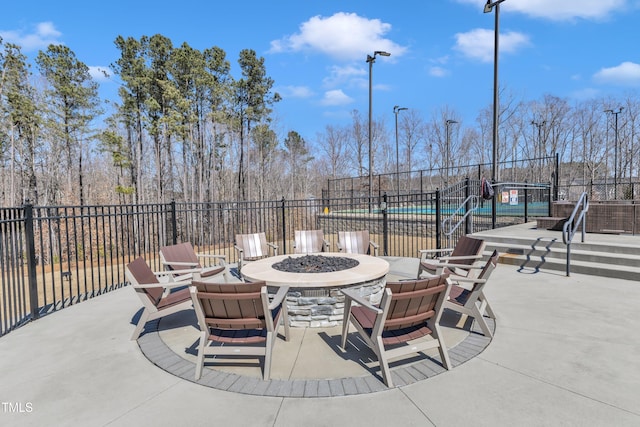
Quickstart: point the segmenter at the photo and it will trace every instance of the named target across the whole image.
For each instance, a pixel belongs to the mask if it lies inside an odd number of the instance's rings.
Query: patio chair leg
[[[137,340],[141,334],[148,320],[149,316],[146,309],[145,310],[141,316],[131,337],[130,340]]]
[[[483,292],[480,296],[480,298],[484,307],[485,308],[481,311],[484,313],[490,318],[495,319],[496,317],[489,303],[485,297]]]
[[[271,361],[271,354],[273,347],[273,339],[277,337],[277,332],[268,332],[266,339],[266,344],[264,360],[264,364],[263,379],[266,381],[270,379]]]
[[[346,344],[349,326],[349,319],[351,307],[351,298],[345,298],[344,306],[343,310],[344,310],[342,326],[341,347],[344,350],[346,350]]]
[[[384,383],[390,388],[394,388],[391,373],[389,366],[388,361],[385,356],[384,349],[384,345],[382,341],[382,337],[378,337],[376,340],[376,346],[379,347],[374,349],[374,350],[378,358],[380,368]]]
[[[288,313],[288,308],[284,307],[283,310],[284,310],[282,316],[281,321],[284,327],[284,330],[285,340],[287,343],[290,339],[290,327]]]
[[[448,371],[452,367],[447,348],[443,338],[443,334],[441,332],[440,325],[436,323],[433,328],[433,338],[438,340],[439,345],[438,349],[440,354],[442,364]]]
[[[483,332],[484,335],[490,338],[494,337],[493,336],[492,332],[483,316],[482,311],[476,306],[474,310],[473,311],[473,316],[475,320],[478,324]]]
[[[204,332],[201,333],[200,341],[198,347],[198,354],[196,364],[195,376],[195,380],[199,380],[201,377],[204,364],[205,354],[204,355],[206,344],[206,337]]]

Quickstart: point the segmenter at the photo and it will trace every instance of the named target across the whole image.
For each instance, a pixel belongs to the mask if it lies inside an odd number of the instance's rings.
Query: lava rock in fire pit
[[[352,258],[342,257],[330,257],[318,255],[307,255],[300,257],[289,257],[279,262],[272,265],[272,268],[281,271],[295,273],[319,273],[340,271],[352,268],[358,266],[360,262]]]

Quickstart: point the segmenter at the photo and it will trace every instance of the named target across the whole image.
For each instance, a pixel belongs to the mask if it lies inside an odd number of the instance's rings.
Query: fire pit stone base
[[[295,327],[305,327],[320,328],[337,326],[342,324],[344,309],[344,295],[340,292],[340,288],[321,288],[317,289],[297,289],[288,292],[287,301],[290,326]],[[360,294],[373,304],[378,304],[381,300],[386,281],[384,277],[379,279],[354,285],[348,286],[351,289],[359,289]]]

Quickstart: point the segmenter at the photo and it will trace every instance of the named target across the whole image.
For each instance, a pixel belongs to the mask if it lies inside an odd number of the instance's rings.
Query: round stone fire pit
[[[295,257],[289,256],[283,260],[272,265],[273,268],[280,271],[294,273],[323,273],[340,271],[352,268],[359,265],[359,261],[353,258],[333,256],[313,255],[306,255]]]
[[[296,327],[331,327],[340,324],[343,316],[344,296],[340,289],[349,288],[358,288],[361,295],[376,304],[381,298],[389,268],[388,262],[380,258],[361,254],[330,253],[308,255],[300,254],[276,256],[248,263],[242,269],[242,274],[248,281],[264,281],[270,287],[289,285],[287,301],[290,325]],[[330,265],[335,266],[329,271],[320,271]]]

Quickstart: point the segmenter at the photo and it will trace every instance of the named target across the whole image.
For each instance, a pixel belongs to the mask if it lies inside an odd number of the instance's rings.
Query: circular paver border
[[[378,392],[390,390],[376,375],[367,375],[336,379],[312,379],[286,380],[274,379],[268,380],[225,372],[211,368],[204,370],[201,378],[197,381],[193,379],[195,364],[181,357],[169,348],[161,338],[158,330],[159,319],[146,324],[147,332],[138,339],[138,345],[147,359],[163,370],[185,380],[205,386],[236,393],[262,396],[307,398],[324,397],[337,397]],[[418,362],[399,366],[391,369],[393,380],[395,387],[406,386],[435,376],[447,370],[438,362],[427,357]],[[476,322],[472,322],[472,329],[466,338],[448,351],[453,368],[460,365],[477,356],[490,344],[491,338],[484,336],[476,326]],[[495,331],[495,319],[485,319],[491,329]]]

